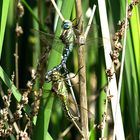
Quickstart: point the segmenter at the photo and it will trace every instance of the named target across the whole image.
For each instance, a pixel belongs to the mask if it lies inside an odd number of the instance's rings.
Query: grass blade
[[[98,0],[99,6],[99,10],[101,21],[101,26],[102,30],[103,38],[110,38],[109,33],[109,31],[108,24],[106,11],[105,4],[103,1],[99,0]],[[112,110],[113,116],[114,121],[115,119],[115,115],[116,109],[115,111],[116,106],[117,96],[117,88],[116,77],[113,73],[112,79],[109,82],[110,94],[114,96],[113,97],[111,100]],[[110,52],[112,52],[111,49],[111,42],[105,42],[104,40],[104,50],[105,54],[106,68],[107,70],[111,68],[112,66],[112,61],[110,56]],[[117,139],[125,139],[124,136],[123,127],[120,108],[119,106],[117,111],[118,113],[118,123],[116,127],[117,127],[116,135]],[[106,20],[105,18],[106,16]],[[114,69],[113,70],[114,72]]]
[[[0,59],[1,57],[2,49],[4,37],[5,30],[7,19],[9,6],[10,0],[3,0],[2,8],[2,12],[1,16],[2,14],[1,18],[0,29]]]
[[[0,65],[0,76],[1,78],[8,88],[12,90],[14,96],[18,102],[20,101],[21,97],[21,96],[17,89],[14,85],[12,81],[10,80],[8,76],[2,68]]]

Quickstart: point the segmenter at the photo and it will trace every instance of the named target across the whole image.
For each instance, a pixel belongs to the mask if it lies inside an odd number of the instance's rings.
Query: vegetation
[[[0,56],[1,60],[0,73],[0,91],[1,95],[0,102],[0,139],[17,139],[27,140],[31,139],[36,140],[76,139],[76,140],[84,138],[85,140],[104,139],[113,140],[117,139],[136,140],[140,139],[140,110],[138,109],[140,98],[140,46],[140,27],[139,23],[140,15],[140,8],[138,4],[138,0],[134,0],[127,2],[121,0],[117,1],[107,0],[105,4],[102,0],[94,1],[56,0],[57,8],[61,11],[60,15],[53,4],[53,0],[40,0],[36,1],[16,0],[0,0]],[[62,58],[63,53],[64,43],[60,43],[60,36],[63,30],[62,25],[64,19],[68,19],[72,21],[74,30],[77,38],[86,33],[87,26],[91,28],[87,35],[85,44],[74,44],[74,48],[67,61],[67,68],[70,78],[66,77],[65,69],[61,71],[61,78],[63,78],[63,86],[61,86],[62,81],[57,80],[57,82],[51,79],[49,83],[45,80],[46,73],[60,63]],[[70,87],[72,88],[76,97],[80,111],[80,116],[79,120],[67,118],[64,110],[60,102],[61,100],[64,106],[67,103],[58,92],[63,91],[71,93]],[[73,103],[70,103],[69,108],[75,118],[78,118],[78,111],[73,107]],[[92,12],[93,20],[90,26],[88,24]],[[71,79],[72,85],[68,85]],[[61,13],[63,17],[59,18]],[[65,110],[67,111],[66,105]]]

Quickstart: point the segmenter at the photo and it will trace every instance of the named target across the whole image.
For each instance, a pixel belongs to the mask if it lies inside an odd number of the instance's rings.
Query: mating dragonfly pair
[[[62,28],[63,30],[61,36],[60,34],[60,38],[62,42],[65,46],[63,52],[63,57],[59,65],[58,65],[54,67],[46,73],[45,78],[45,79],[47,82],[51,82],[52,81],[54,89],[58,96],[61,100],[63,104],[64,108],[68,115],[66,115],[70,117],[68,118],[75,118],[68,110],[68,101],[67,92],[68,92],[66,88],[64,91],[64,87],[67,88],[64,85],[65,81],[67,81],[70,79],[66,80],[64,76],[60,75],[60,71],[63,67],[65,71],[66,70],[64,74],[68,73],[67,72],[66,65],[67,60],[69,56],[72,51],[75,44],[76,42],[78,45],[82,45],[85,44],[85,40],[83,36],[79,39],[77,41],[77,36],[76,32],[78,32],[73,25],[73,23],[69,20],[64,20],[62,24]],[[49,34],[46,34],[47,37],[49,38],[49,37],[53,38],[53,36]],[[42,36],[45,33],[40,32]],[[100,43],[102,46],[102,42],[100,39]],[[56,44],[60,43],[59,42],[58,40]],[[47,40],[46,41],[49,43]],[[55,45],[54,47],[56,47]],[[63,80],[62,78],[63,76]],[[70,88],[70,85],[69,86]]]
[[[69,56],[73,49],[75,42],[77,39],[76,34],[74,30],[72,22],[68,20],[65,20],[62,25],[63,30],[61,35],[60,38],[63,43],[65,46],[63,52],[63,57],[59,65],[58,65],[54,67],[46,73],[45,78],[46,81],[49,82],[51,81],[52,83],[52,90],[58,97],[61,101],[64,109],[65,111],[66,116],[75,124],[75,122],[74,121],[79,119],[80,115],[78,114],[80,114],[77,106],[77,102],[75,101],[74,100],[74,104],[78,113],[77,114],[76,116],[71,112],[69,102],[68,91],[65,83],[70,81],[71,80],[67,78],[60,73],[61,69],[64,68],[64,70],[67,70],[66,67],[66,63]],[[79,45],[83,45],[85,42],[83,40],[85,39],[83,38],[81,43],[79,40]],[[72,87],[72,86],[68,84],[69,88]],[[66,75],[67,73],[67,71],[63,74]]]
[[[64,79],[62,79],[62,75],[60,74],[60,70],[63,68],[65,72],[64,74],[66,75],[67,73],[66,63],[69,56],[72,51],[74,46],[74,42],[76,41],[76,36],[75,31],[74,31],[72,22],[69,20],[64,20],[62,26],[62,30],[63,28],[62,35],[61,33],[60,38],[65,46],[64,47],[63,53],[63,57],[59,65],[56,66],[50,70],[46,73],[45,80],[48,82],[52,81],[53,85],[53,88],[52,88],[58,96],[61,101],[62,101],[63,107],[69,119],[78,119],[78,117],[73,116],[71,112],[69,111],[68,102],[68,91],[65,85]],[[84,44],[84,42],[79,42],[82,44]],[[78,112],[78,108],[77,106],[77,110]],[[75,103],[77,103],[76,100]],[[69,78],[68,80],[70,80]],[[69,86],[71,86],[70,84]],[[74,98],[75,100],[75,97]],[[78,115],[79,117],[79,114]]]

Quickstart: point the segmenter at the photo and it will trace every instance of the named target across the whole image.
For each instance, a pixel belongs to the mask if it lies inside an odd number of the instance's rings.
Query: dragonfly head
[[[68,30],[68,29],[72,28],[72,22],[69,20],[65,20],[63,23],[62,27],[64,30]]]

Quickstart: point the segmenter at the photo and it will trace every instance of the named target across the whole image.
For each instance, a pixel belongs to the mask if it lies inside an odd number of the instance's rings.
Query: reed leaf
[[[1,2],[2,6],[1,18],[0,23],[1,21],[0,26],[0,59],[1,57],[2,50],[4,37],[5,30],[7,19],[9,6],[10,0],[3,0],[3,2]]]

